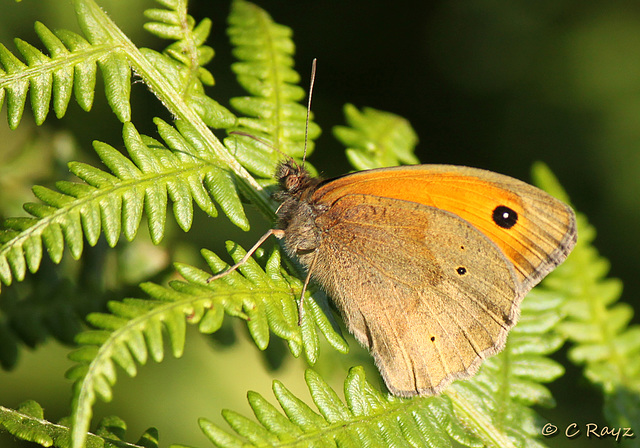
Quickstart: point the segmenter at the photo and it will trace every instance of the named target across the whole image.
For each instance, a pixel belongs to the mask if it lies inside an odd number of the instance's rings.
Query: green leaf
[[[83,109],[90,110],[94,97],[96,63],[99,65],[105,80],[105,92],[110,105],[120,120],[124,122],[130,119],[130,107],[129,103],[131,70],[129,60],[120,50],[117,42],[104,33],[101,40],[96,39],[88,41],[74,33],[64,30],[53,33],[44,25],[38,22],[35,26],[36,32],[51,56],[46,55],[34,46],[20,39],[15,40],[16,47],[26,63],[24,63],[4,46],[0,44],[0,60],[6,71],[0,73],[0,90],[7,93],[7,114],[10,127],[14,130],[20,123],[26,100],[27,92],[30,91],[31,105],[37,125],[45,122],[52,99],[56,116],[60,118],[65,115],[72,93],[72,85],[77,100]]]
[[[434,418],[434,411],[440,411],[444,414],[450,414],[450,402],[444,397],[417,398],[412,400],[401,400],[380,395],[365,380],[362,368],[356,367],[351,370],[345,384],[345,402],[341,400],[333,389],[313,370],[307,370],[305,377],[309,391],[319,413],[314,410],[294,395],[281,382],[273,381],[273,393],[284,412],[279,411],[264,398],[255,392],[249,392],[248,396],[250,404],[259,424],[230,411],[223,411],[223,416],[238,437],[226,432],[210,421],[201,420],[201,427],[206,435],[216,446],[223,447],[243,446],[247,442],[261,446],[278,446],[302,440],[310,446],[401,446],[409,446],[409,441],[415,446],[450,446],[447,434],[450,428],[448,419]]]
[[[218,163],[192,146],[192,142],[164,122],[158,121],[161,134],[167,136],[168,144],[179,143],[174,147],[167,148],[155,140],[140,135],[131,123],[126,123],[123,130],[125,145],[130,158],[105,143],[95,142],[94,147],[99,157],[112,174],[79,162],[70,163],[69,168],[83,183],[56,183],[58,190],[37,186],[33,188],[34,193],[43,203],[26,204],[24,209],[35,218],[5,221],[0,247],[0,277],[5,284],[10,284],[13,278],[23,281],[27,267],[32,273],[38,269],[43,253],[43,245],[52,260],[60,263],[65,243],[76,260],[83,254],[84,237],[90,245],[95,245],[102,232],[111,248],[116,245],[122,232],[129,241],[136,236],[143,214],[147,217],[152,241],[157,244],[162,240],[165,232],[167,209],[169,198],[173,201],[173,215],[182,229],[188,232],[193,218],[193,200],[205,211],[215,211],[212,198],[219,203],[232,221],[245,229],[249,228],[239,199],[234,178],[225,170],[218,168]]]
[[[162,329],[165,331],[173,356],[180,357],[183,353],[187,323],[198,325],[201,331],[208,333],[215,331],[221,327],[224,314],[240,317],[246,320],[249,331],[259,349],[267,348],[271,333],[287,341],[294,355],[299,356],[302,346],[296,301],[302,285],[298,283],[292,285],[282,276],[279,251],[274,251],[267,261],[265,270],[252,259],[241,267],[239,272],[234,272],[211,283],[207,283],[209,274],[188,265],[177,264],[176,268],[186,281],[173,281],[168,288],[152,283],[145,283],[140,286],[151,297],[147,299],[126,299],[121,302],[108,302],[109,313],[91,313],[86,320],[96,329],[80,333],[75,341],[82,346],[70,354],[70,359],[78,364],[68,371],[67,376],[74,381],[74,393],[72,423],[74,443],[79,446],[88,429],[96,396],[108,402],[112,397],[112,387],[117,379],[116,364],[131,377],[137,374],[137,364],[144,364],[150,358],[159,363],[164,358]],[[228,268],[224,261],[206,250],[203,254],[214,272]],[[236,263],[246,253],[237,245],[229,243],[228,248]],[[313,299],[307,298],[305,305],[309,322],[313,322]],[[339,335],[333,334],[329,342],[340,340],[338,347],[342,349],[345,343]],[[302,330],[308,333],[315,332],[315,325],[307,324]],[[316,322],[318,326],[327,326],[324,322]]]
[[[347,157],[352,165],[359,170],[393,166],[401,164],[416,164],[420,161],[412,154],[418,140],[417,136],[408,121],[394,114],[365,107],[361,112],[350,103],[344,106],[345,117],[349,126],[334,126],[333,135],[347,147],[346,151]]]
[[[240,61],[232,64],[232,70],[236,73],[238,82],[251,95],[247,97],[232,98],[231,105],[245,116],[238,119],[237,129],[252,137],[234,135],[225,141],[230,151],[251,172],[262,177],[269,178],[273,176],[277,162],[282,159],[282,153],[295,157],[302,157],[305,146],[306,108],[298,103],[305,95],[304,89],[296,85],[301,78],[293,68],[294,62],[292,56],[294,49],[290,29],[274,22],[266,12],[254,4],[241,0],[234,0],[229,18],[228,36],[234,48],[233,54]],[[310,120],[308,130],[307,155],[312,154],[313,140],[319,136],[320,128]]]
[[[45,420],[43,409],[37,402],[30,400],[21,404],[18,409],[14,410],[0,406],[0,429],[4,429],[18,439],[29,442],[33,442],[44,447],[69,447],[69,439],[70,431],[67,425],[68,418],[57,424]],[[121,441],[125,438],[126,423],[117,417],[106,417],[100,423],[95,434],[88,434],[84,448],[101,448],[106,447],[133,448],[158,448],[158,431],[153,428],[147,429],[135,445]]]
[[[575,363],[585,366],[585,378],[600,386],[605,396],[607,418],[612,426],[640,427],[640,415],[629,403],[638,402],[640,395],[640,328],[637,324],[629,325],[634,314],[629,304],[618,302],[622,294],[621,282],[607,278],[609,262],[599,255],[592,243],[596,233],[584,215],[578,214],[578,243],[566,262],[557,269],[553,282],[555,289],[569,298],[563,308],[568,318],[555,330],[574,344],[569,351],[569,359]],[[567,198],[545,165],[537,164],[534,168],[534,175],[538,183],[551,190],[557,197]]]

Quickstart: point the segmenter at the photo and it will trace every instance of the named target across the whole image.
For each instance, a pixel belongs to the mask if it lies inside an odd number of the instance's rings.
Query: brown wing
[[[514,266],[518,280],[528,287],[533,287],[558,264],[562,263],[573,247],[577,239],[575,217],[570,207],[541,190],[516,179],[485,170],[447,165],[415,165],[371,170],[354,173],[327,182],[315,191],[314,198],[319,204],[329,205],[344,196],[355,194],[365,194],[388,198],[406,200],[446,210],[470,222],[501,249],[503,253]],[[496,214],[501,208],[513,212],[514,222],[507,226],[495,221]]]
[[[370,349],[390,391],[401,396],[438,393],[454,379],[467,377],[475,373],[482,360],[503,348],[508,330],[515,324],[519,313],[519,304],[525,293],[512,267],[498,247],[464,220],[450,213],[432,207],[400,200],[363,195],[349,195],[339,200],[315,221],[323,232],[313,276],[330,294],[341,311],[350,330],[362,344]]]

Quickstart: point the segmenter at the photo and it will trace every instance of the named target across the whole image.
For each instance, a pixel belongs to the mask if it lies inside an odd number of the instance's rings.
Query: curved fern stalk
[[[28,90],[31,89],[31,102],[37,124],[41,124],[47,116],[52,95],[57,117],[64,116],[73,88],[78,102],[85,111],[91,108],[95,86],[96,64],[100,67],[105,83],[105,93],[112,110],[123,123],[129,121],[131,114],[129,100],[131,85],[130,79],[132,68],[175,116],[192,124],[212,151],[245,182],[259,192],[261,188],[225,149],[206,126],[228,127],[236,121],[233,114],[205,95],[201,81],[211,84],[214,78],[199,65],[209,61],[213,55],[212,49],[198,45],[205,40],[210,28],[210,22],[205,21],[195,28],[189,25],[193,20],[186,13],[186,1],[175,2],[180,6],[174,14],[153,10],[148,14],[153,18],[172,22],[183,21],[188,25],[179,29],[181,39],[166,50],[172,57],[164,56],[150,50],[139,50],[92,0],[74,0],[75,9],[86,39],[68,31],[51,32],[43,24],[36,24],[36,31],[51,55],[47,56],[23,40],[16,40],[16,45],[27,63],[26,65],[0,44],[0,62],[4,68],[0,73],[0,106],[6,93],[9,124],[13,128],[17,127],[21,119]],[[162,35],[164,22],[153,22],[146,27],[156,34]],[[176,59],[182,50],[194,56],[186,59],[191,65],[185,66]],[[268,200],[264,194],[263,203]]]
[[[273,392],[284,414],[256,392],[248,392],[249,403],[259,424],[231,410],[224,410],[222,416],[237,435],[225,431],[205,418],[200,420],[201,429],[216,446],[227,448],[243,446],[252,447],[318,446],[363,447],[424,447],[443,448],[451,446],[451,438],[468,446],[482,446],[480,442],[452,417],[453,411],[449,399],[445,396],[412,399],[408,400],[385,396],[376,391],[365,379],[363,367],[355,367],[350,370],[344,386],[345,402],[341,400],[336,392],[313,370],[307,370],[305,378],[312,399],[319,412],[314,411],[311,407],[295,396],[279,381],[273,382]]]
[[[605,414],[610,423],[617,427],[640,428],[640,325],[628,325],[633,317],[633,309],[629,304],[619,302],[622,292],[622,284],[620,280],[606,277],[609,270],[609,262],[599,255],[593,244],[595,230],[588,222],[584,215],[579,214],[577,221],[580,238],[570,257],[557,271],[557,276],[549,280],[560,293],[569,297],[563,309],[568,318],[557,327],[558,333],[573,342],[573,346],[568,352],[570,360],[576,364],[585,366],[584,375],[591,382],[601,387],[605,397]],[[536,175],[544,180],[549,176],[543,167],[538,167]]]
[[[299,356],[303,348],[308,358],[316,356],[318,336],[315,331],[316,325],[336,349],[346,352],[346,344],[314,300],[307,301],[304,324],[299,328],[296,301],[301,285],[293,289],[291,283],[282,274],[279,251],[275,251],[266,263],[266,272],[253,259],[240,268],[242,274],[234,272],[218,281],[208,284],[209,273],[184,264],[176,264],[178,271],[186,280],[171,282],[169,288],[146,282],[141,286],[151,299],[126,299],[122,302],[112,302],[108,304],[111,314],[93,313],[86,319],[97,329],[81,333],[76,340],[82,347],[71,354],[70,358],[79,364],[68,372],[67,376],[75,381],[72,422],[72,447],[81,447],[88,429],[96,396],[109,402],[112,395],[112,386],[116,380],[116,364],[131,376],[137,373],[136,363],[145,364],[149,358],[159,363],[164,359],[163,328],[167,335],[173,355],[180,358],[184,348],[186,323],[196,324],[202,333],[213,333],[221,327],[225,313],[246,320],[250,333],[260,350],[268,346],[270,331],[287,341],[294,356]],[[211,252],[203,251],[204,257],[215,272],[229,267]],[[229,242],[229,250],[237,262],[246,252]]]
[[[205,94],[204,85],[211,86],[215,83],[212,75],[204,66],[214,58],[214,51],[211,47],[204,45],[211,31],[211,19],[204,19],[196,25],[194,18],[187,13],[187,0],[157,1],[166,8],[153,8],[145,11],[144,15],[152,21],[145,24],[144,28],[152,34],[162,38],[175,41],[163,50],[162,54],[150,49],[141,49],[142,54],[163,74],[182,98],[203,120],[209,126],[215,128],[227,128],[235,124],[236,119],[234,115],[214,100]]]
[[[111,247],[117,243],[122,232],[129,241],[135,237],[144,211],[148,219],[149,229],[153,242],[157,243],[163,238],[168,200],[172,200],[174,217],[183,230],[189,230],[193,217],[193,201],[208,214],[216,216],[217,212],[210,195],[214,198],[233,223],[244,229],[248,228],[242,205],[238,198],[232,176],[226,171],[218,167],[219,161],[199,142],[194,140],[192,128],[182,123],[180,133],[164,122],[157,120],[158,131],[169,145],[169,150],[155,140],[139,135],[131,123],[126,123],[123,129],[124,141],[131,160],[109,145],[97,142],[94,146],[103,163],[110,169],[110,173],[77,161],[70,164],[70,170],[85,183],[57,182],[57,191],[43,187],[34,187],[34,193],[43,203],[27,203],[24,208],[34,217],[8,219],[3,223],[6,230],[0,231],[0,280],[9,286],[14,277],[21,282],[28,268],[32,273],[38,269],[43,255],[43,246],[54,263],[60,262],[65,243],[74,258],[79,258],[83,250],[83,237],[93,247],[102,232]]]
[[[36,22],[35,30],[44,45],[50,53],[50,57],[23,40],[16,39],[15,44],[26,64],[10,52],[4,45],[0,44],[0,62],[5,70],[0,69],[0,108],[6,94],[7,102],[7,119],[11,129],[16,129],[21,120],[29,90],[32,108],[36,124],[41,125],[47,117],[51,100],[57,117],[64,117],[73,91],[78,104],[87,112],[92,106],[96,81],[96,65],[100,66],[105,82],[105,90],[110,106],[122,122],[130,120],[129,96],[130,92],[130,71],[128,62],[121,55],[106,46],[95,46],[77,34],[64,30],[52,32],[42,23]]]
[[[44,412],[42,408],[37,402],[30,400],[21,404],[16,411],[0,406],[0,428],[4,428],[15,437],[25,441],[36,443],[44,447],[54,446],[59,447],[67,447],[70,439],[70,432],[66,421],[55,424],[44,419]],[[117,446],[123,448],[158,448],[158,432],[153,428],[148,429],[140,438],[136,444],[128,443],[123,441],[126,423],[117,417],[108,417],[101,421],[95,434],[89,434],[86,441],[85,448],[102,448],[106,446]]]
[[[100,9],[93,0],[74,0],[74,5],[80,26],[89,41],[94,45],[105,45],[113,47],[120,54],[125,54],[130,66],[159,99],[178,120],[189,123],[202,142],[219,160],[224,166],[228,167],[247,188],[253,194],[252,198],[257,202],[268,203],[268,196],[249,174],[226,149],[210,130],[202,118],[185,98],[184,91],[175,87],[184,85],[180,81],[175,79],[176,70],[171,70],[165,74],[161,70],[171,68],[170,57],[159,58],[155,52],[139,50],[107,15]],[[227,110],[217,107],[215,114],[223,117],[219,127],[224,127],[232,121]],[[199,88],[197,85],[189,86],[198,92]]]
[[[298,103],[305,95],[305,89],[296,85],[301,79],[293,68],[294,62],[292,57],[295,48],[291,39],[292,29],[273,22],[269,14],[257,6],[243,0],[233,0],[229,21],[228,32],[235,57],[240,61],[232,64],[232,70],[236,73],[238,82],[251,96],[237,97],[230,100],[231,105],[246,117],[238,118],[238,128],[259,139],[264,140],[281,152],[296,157],[302,157],[305,136],[306,108]],[[241,136],[233,136],[225,140],[226,146],[250,172],[265,178],[272,178],[276,162],[282,159],[282,155],[272,150],[261,141]],[[321,130],[315,123],[309,122],[309,139],[307,153],[310,154],[313,148],[313,140],[319,136]]]

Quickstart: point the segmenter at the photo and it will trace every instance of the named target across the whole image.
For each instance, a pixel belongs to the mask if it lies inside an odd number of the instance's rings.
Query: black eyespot
[[[433,336],[429,339],[433,342],[434,342],[436,338],[434,337],[436,336]]]
[[[466,268],[461,266],[456,269],[456,272],[460,275],[465,275],[467,272]]]
[[[495,208],[493,212],[492,217],[493,221],[500,227],[507,229],[511,228],[516,224],[518,219],[518,215],[515,211],[508,207],[501,205]]]

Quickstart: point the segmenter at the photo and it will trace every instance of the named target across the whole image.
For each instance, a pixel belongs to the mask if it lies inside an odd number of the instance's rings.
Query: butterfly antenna
[[[315,79],[316,72],[317,58],[314,58],[312,62],[310,85],[308,98],[308,102],[306,115],[305,130],[304,144],[303,159],[302,158],[303,164],[306,159],[307,148],[308,138],[308,131],[310,115],[310,110]]]

